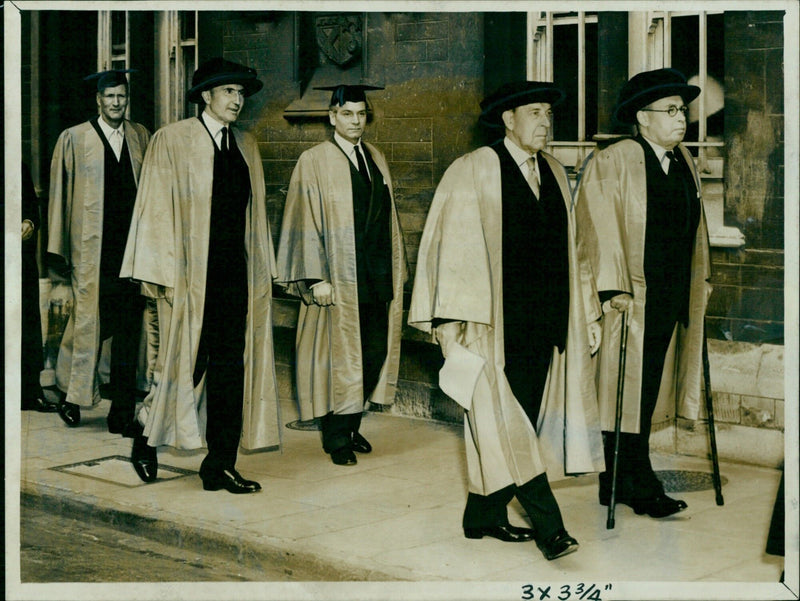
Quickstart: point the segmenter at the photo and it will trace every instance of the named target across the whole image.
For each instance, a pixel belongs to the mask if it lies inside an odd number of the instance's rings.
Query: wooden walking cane
[[[622,322],[620,339],[619,362],[619,369],[617,387],[617,393],[615,411],[615,433],[611,493],[606,525],[607,529],[613,529],[615,525],[615,519],[614,515],[615,511],[618,463],[623,399],[628,329],[627,320],[627,310],[622,312]]]
[[[713,402],[712,395],[710,377],[710,368],[708,356],[708,343],[704,324],[702,355],[702,359],[704,376],[704,387],[708,426],[710,439],[713,471],[713,482],[715,490],[716,500],[716,504],[721,507],[724,503],[721,487],[721,482],[715,433]]]

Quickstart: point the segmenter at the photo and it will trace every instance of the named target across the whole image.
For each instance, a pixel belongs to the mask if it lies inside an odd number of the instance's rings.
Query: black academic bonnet
[[[84,77],[84,81],[95,83],[97,91],[102,93],[104,89],[121,85],[128,85],[128,81],[126,75],[128,73],[136,73],[137,69],[112,69],[94,73]]]
[[[636,113],[648,105],[662,98],[679,95],[687,105],[699,95],[701,90],[698,86],[687,84],[686,78],[680,71],[670,68],[663,68],[655,70],[646,71],[633,76],[621,89],[614,112],[614,118],[618,123],[629,125],[636,124]]]
[[[238,84],[244,87],[243,96],[247,97],[261,90],[264,83],[257,79],[255,69],[217,57],[211,59],[200,65],[193,75],[192,80],[192,87],[187,91],[188,99],[194,103],[203,103],[201,92],[225,84]]]
[[[514,109],[520,106],[535,103],[548,103],[553,107],[560,103],[566,96],[564,91],[554,86],[553,82],[523,81],[516,81],[501,85],[498,89],[484,99],[480,104],[482,111],[479,119],[483,124],[493,127],[503,127],[502,115],[505,111]]]
[[[324,86],[316,87],[313,89],[328,91],[332,91],[330,106],[342,106],[348,102],[366,102],[366,98],[365,91],[376,90],[380,90],[384,89],[383,87],[360,84],[351,85],[341,84],[340,85]]]

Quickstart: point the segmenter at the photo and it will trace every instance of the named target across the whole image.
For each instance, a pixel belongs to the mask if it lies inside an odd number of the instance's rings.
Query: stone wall
[[[375,144],[385,153],[394,182],[394,190],[412,273],[422,228],[435,187],[446,167],[457,157],[481,144],[476,123],[482,96],[482,52],[483,26],[481,13],[368,13],[366,20],[366,41],[363,60],[364,79],[371,83],[385,86],[385,90],[368,93],[373,114],[363,137]],[[283,110],[301,95],[296,66],[293,13],[275,13],[265,22],[258,22],[229,13],[224,25],[223,47],[226,58],[254,66],[267,84],[263,91],[249,99],[243,117],[243,125],[251,129],[259,139],[267,185],[268,207],[274,239],[280,236],[280,219],[290,176],[299,155],[306,149],[330,137],[333,133],[325,118],[285,119]]]
[[[709,335],[716,338],[741,341],[783,343],[783,296],[784,200],[783,11],[731,11],[724,14],[725,42],[725,217],[728,224],[737,226],[746,235],[745,249],[718,249],[713,254],[713,283],[715,287],[709,306]]]
[[[784,250],[743,249],[712,249],[712,282],[714,290],[708,304],[707,319],[709,337],[724,340],[760,343],[782,344],[784,335]]]
[[[781,466],[784,456],[784,346],[709,340],[710,374],[718,451],[720,459],[773,467]],[[666,452],[698,456],[710,456],[710,439],[706,422],[707,414],[703,405],[697,422],[678,418],[677,424],[664,424],[654,427],[651,443],[654,448]]]
[[[732,11],[725,13],[725,139],[726,146],[725,195],[727,216],[743,229],[748,241],[748,248],[783,249],[784,146],[783,65],[783,11]]]

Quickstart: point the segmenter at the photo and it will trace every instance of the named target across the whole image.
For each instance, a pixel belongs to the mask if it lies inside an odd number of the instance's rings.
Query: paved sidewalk
[[[70,430],[55,414],[21,412],[21,491],[26,502],[75,516],[83,515],[203,553],[229,553],[251,568],[261,565],[283,566],[288,574],[300,567],[320,573],[320,580],[369,582],[382,588],[363,586],[350,589],[329,584],[323,589],[305,582],[293,588],[259,588],[263,596],[235,598],[276,598],[375,598],[499,599],[542,598],[536,589],[525,598],[522,586],[551,584],[550,599],[558,598],[558,587],[566,583],[593,583],[595,599],[651,598],[632,582],[662,598],[702,598],[721,583],[724,599],[735,591],[742,599],[793,598],[779,582],[784,560],[764,554],[766,535],[780,475],[776,470],[733,464],[722,464],[724,506],[716,506],[713,489],[677,493],[690,507],[675,518],[656,520],[636,515],[626,506],[618,506],[615,530],[606,530],[606,510],[597,503],[597,476],[585,476],[553,484],[567,528],[581,542],[579,552],[548,563],[533,543],[511,544],[491,539],[467,540],[460,529],[466,490],[462,427],[368,412],[361,428],[375,449],[370,455],[360,455],[357,466],[335,466],[322,451],[318,432],[284,428],[283,452],[241,454],[237,467],[242,474],[259,481],[265,490],[253,496],[204,491],[196,472],[205,453],[159,448],[159,481],[142,484],[127,461],[131,442],[106,432],[107,401],[84,413],[81,427]],[[654,467],[701,482],[709,480],[710,462],[690,457],[656,456]],[[209,583],[198,590],[170,587],[153,598],[221,599],[218,589]],[[58,591],[85,599],[92,586],[61,585]],[[509,511],[512,524],[526,525],[522,508],[514,501]],[[282,406],[284,424],[297,418],[293,404],[286,402]],[[124,586],[104,589],[107,599],[124,597]],[[21,592],[36,593],[35,585],[26,585]],[[571,599],[581,598],[573,587]]]

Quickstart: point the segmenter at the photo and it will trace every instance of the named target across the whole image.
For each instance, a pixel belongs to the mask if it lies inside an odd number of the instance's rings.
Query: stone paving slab
[[[606,509],[597,504],[597,476],[587,475],[552,484],[568,529],[582,543],[579,552],[553,562],[546,561],[533,543],[509,544],[491,539],[465,540],[460,522],[466,491],[462,426],[377,414],[366,415],[362,428],[375,450],[352,467],[334,466],[320,448],[319,433],[286,429],[281,452],[241,454],[238,468],[261,482],[265,490],[253,496],[204,491],[196,473],[205,452],[159,449],[160,463],[191,473],[131,488],[111,479],[89,478],[62,469],[82,462],[129,454],[131,441],[110,435],[94,425],[69,430],[56,415],[22,412],[20,486],[23,500],[53,512],[95,520],[180,547],[229,556],[247,564],[269,563],[280,567],[313,569],[328,586],[285,587],[273,582],[237,599],[389,600],[394,599],[519,599],[523,583],[573,583],[582,579],[614,584],[614,593],[601,599],[620,599],[633,583],[666,580],[675,585],[697,586],[717,573],[741,584],[755,584],[759,596],[739,598],[774,598],[782,561],[762,553],[779,475],[777,470],[723,462],[725,506],[716,507],[712,490],[680,492],[690,507],[676,519],[656,520],[636,515],[627,506],[618,506],[615,530],[605,528]],[[709,472],[707,459],[657,454],[653,459],[656,470]],[[137,599],[228,599],[215,586],[205,587],[166,594],[128,597]],[[526,525],[526,516],[516,501],[508,506],[511,523]],[[106,411],[105,402],[86,414],[91,425]],[[68,586],[59,599],[72,599]],[[113,590],[102,599],[122,598]],[[348,582],[356,588],[341,588],[337,581]],[[745,557],[749,568],[736,572]],[[90,599],[82,588],[77,598]],[[292,415],[290,406],[284,408],[284,417]]]

